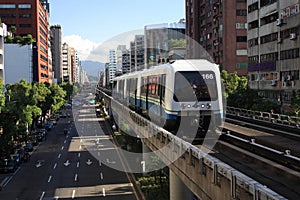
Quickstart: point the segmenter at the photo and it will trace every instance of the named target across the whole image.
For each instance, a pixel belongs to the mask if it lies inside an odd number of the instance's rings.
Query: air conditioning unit
[[[297,38],[297,37],[296,33],[291,33],[289,38],[291,39],[289,40],[293,40]]]
[[[291,80],[291,76],[289,75],[287,75],[287,80]]]
[[[283,25],[283,19],[278,18],[276,21],[276,25],[279,26]]]
[[[277,85],[277,81],[276,80],[272,80],[271,82],[271,86],[276,86]]]

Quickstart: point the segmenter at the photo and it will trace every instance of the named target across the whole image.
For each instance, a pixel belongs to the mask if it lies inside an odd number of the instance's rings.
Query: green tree
[[[300,90],[297,91],[293,90],[292,94],[290,107],[293,111],[296,116],[299,116],[300,108]]]
[[[0,114],[5,104],[5,99],[4,88],[3,79],[0,78]]]
[[[69,83],[63,82],[61,85],[61,86],[66,93],[66,95],[65,99],[68,101],[70,101],[74,91],[74,85]]]
[[[168,46],[170,50],[172,50],[178,48],[186,48],[186,41],[185,39],[181,39],[175,40],[177,39],[171,39],[170,41],[169,39]]]
[[[221,78],[224,86],[225,92],[225,96],[226,98],[230,95],[234,93],[238,89],[239,85],[239,81],[240,79],[236,72],[229,74],[227,71],[223,70],[221,72]]]

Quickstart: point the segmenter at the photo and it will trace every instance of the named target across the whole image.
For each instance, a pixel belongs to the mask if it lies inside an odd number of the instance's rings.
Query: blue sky
[[[58,24],[62,25],[62,29],[64,40],[71,43],[75,40],[82,40],[87,45],[96,46],[109,39],[119,34],[137,29],[143,29],[145,25],[164,23],[178,22],[180,18],[185,18],[185,0],[153,0],[149,1],[141,0],[49,0],[50,6],[50,25]],[[77,41],[77,44],[73,44],[73,47],[78,48],[90,48],[88,47],[84,47]]]

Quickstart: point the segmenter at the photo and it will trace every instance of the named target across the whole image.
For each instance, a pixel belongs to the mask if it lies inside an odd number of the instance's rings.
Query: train
[[[195,127],[198,132],[206,132],[211,129],[221,128],[224,116],[223,99],[219,66],[204,59],[191,59],[189,60],[178,60],[147,69],[126,74],[114,78],[113,83],[112,97],[117,101],[156,124],[173,133],[176,134],[182,126],[185,132],[187,128]]]

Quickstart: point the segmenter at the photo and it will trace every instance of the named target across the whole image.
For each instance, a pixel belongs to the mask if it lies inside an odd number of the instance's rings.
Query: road
[[[17,171],[13,174],[8,174],[4,186],[0,192],[0,199],[11,200],[24,200],[77,199],[81,200],[86,199],[93,200],[91,199],[130,200],[137,199],[136,194],[130,181],[127,173],[112,168],[111,166],[115,165],[122,166],[122,162],[115,147],[111,141],[110,136],[103,132],[99,125],[92,105],[83,105],[73,110],[73,115],[69,118],[61,118],[55,128],[48,133],[48,139],[39,145],[32,154],[30,163],[23,163]],[[70,132],[65,136],[63,132],[66,127]],[[66,111],[71,113],[71,109]]]

